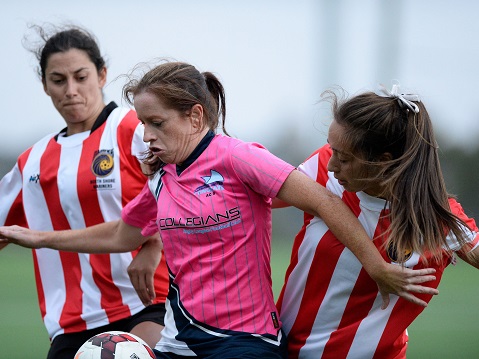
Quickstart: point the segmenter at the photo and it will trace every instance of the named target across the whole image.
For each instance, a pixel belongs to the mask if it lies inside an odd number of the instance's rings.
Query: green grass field
[[[409,329],[410,343],[408,354],[409,359],[449,358],[466,359],[479,357],[479,345],[477,341],[477,330],[479,326],[479,310],[474,304],[479,297],[479,272],[460,261],[456,267],[449,267],[444,276],[439,295]],[[31,254],[30,250],[9,246],[0,252],[0,281],[2,288],[0,295],[1,310],[0,315],[0,358],[17,359],[44,359],[49,346],[48,337],[41,321],[34,282]],[[273,245],[273,258],[272,262],[274,291],[278,296],[289,259],[290,245],[283,245],[279,242]]]

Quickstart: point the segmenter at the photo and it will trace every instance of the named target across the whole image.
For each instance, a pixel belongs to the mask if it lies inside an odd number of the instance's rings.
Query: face
[[[333,153],[328,163],[328,171],[333,172],[334,176],[345,189],[346,191],[353,192],[363,191],[373,196],[377,196],[381,192],[379,187],[376,183],[361,181],[361,179],[368,178],[368,166],[361,161],[361,159],[351,153],[348,145],[342,140],[344,137],[345,131],[344,127],[340,125],[334,120],[329,127],[328,140]]]
[[[91,129],[94,122],[104,107],[102,91],[106,81],[106,68],[102,69],[99,74],[95,66],[88,56],[86,52],[76,49],[71,49],[66,52],[56,53],[52,54],[48,59],[45,71],[44,88],[45,92],[50,96],[55,107],[67,123],[68,130],[68,134],[78,133]]]
[[[149,143],[150,151],[162,161],[166,163],[181,164],[191,154],[208,130],[208,129],[201,129],[202,113],[201,105],[194,105],[190,113],[185,114],[167,107],[162,100],[152,93],[142,92],[134,96],[134,104],[138,117],[144,126],[144,142]]]

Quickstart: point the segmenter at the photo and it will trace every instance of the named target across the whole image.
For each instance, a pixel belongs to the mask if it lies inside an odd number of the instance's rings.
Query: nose
[[[146,143],[148,143],[156,139],[154,137],[152,132],[147,124],[144,124],[144,128],[143,141]]]
[[[327,166],[327,170],[331,172],[339,172],[339,167],[337,162],[338,161],[334,159],[334,154],[329,160]]]
[[[72,79],[68,79],[70,80],[67,80],[66,92],[66,96],[68,97],[72,97],[76,95],[77,95],[77,86],[74,80]]]

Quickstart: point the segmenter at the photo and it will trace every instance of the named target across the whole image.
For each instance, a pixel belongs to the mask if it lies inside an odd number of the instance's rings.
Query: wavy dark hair
[[[49,58],[52,54],[66,52],[72,49],[76,49],[84,51],[95,66],[98,72],[107,65],[99,49],[98,41],[94,35],[86,29],[79,26],[71,24],[59,25],[47,24],[43,25],[31,24],[28,29],[35,31],[39,39],[33,43],[33,40],[26,35],[23,39],[23,46],[29,51],[33,53],[38,61],[37,72],[42,82],[45,82],[45,72]]]

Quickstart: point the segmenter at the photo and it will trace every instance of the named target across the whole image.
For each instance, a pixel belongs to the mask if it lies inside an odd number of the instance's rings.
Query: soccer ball
[[[88,340],[80,347],[75,356],[74,359],[157,359],[151,348],[139,337],[130,333],[119,331],[109,331],[94,336]]]

